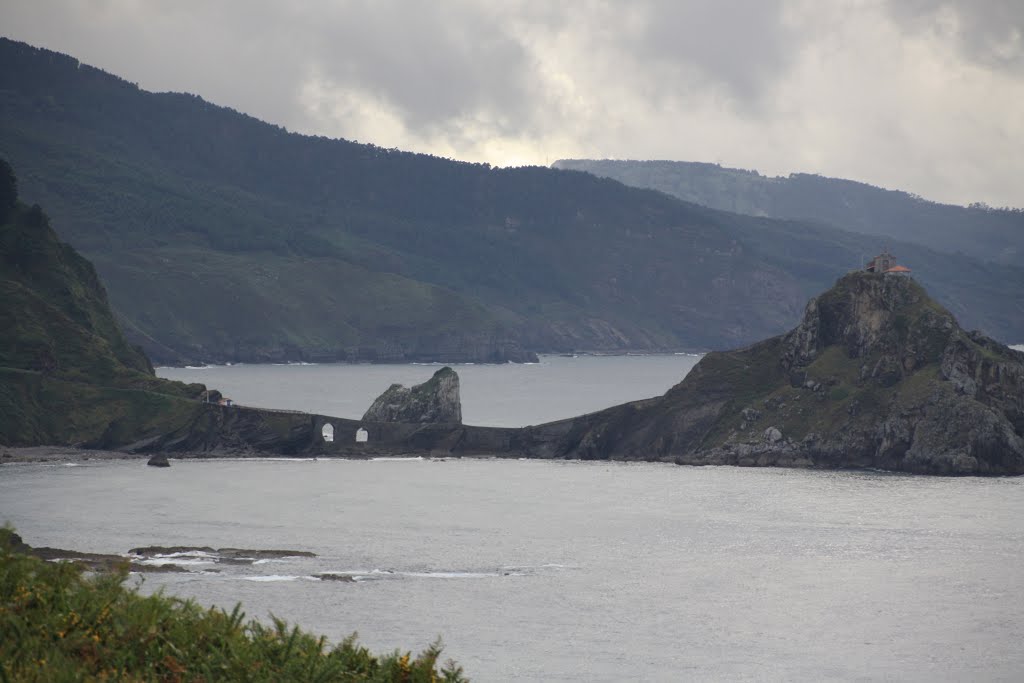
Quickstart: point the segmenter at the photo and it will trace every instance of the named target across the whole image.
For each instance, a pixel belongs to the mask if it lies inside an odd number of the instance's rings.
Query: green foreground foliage
[[[85,574],[80,566],[68,562],[50,563],[18,552],[19,539],[10,530],[0,530],[0,681],[78,681],[82,680],[165,681],[465,681],[461,668],[450,662],[439,666],[440,642],[435,642],[415,658],[409,653],[374,654],[356,643],[354,635],[331,649],[323,636],[316,637],[275,618],[270,626],[247,620],[239,605],[230,613],[217,608],[204,609],[192,601],[157,594],[147,597],[124,585],[127,568],[115,573]]]

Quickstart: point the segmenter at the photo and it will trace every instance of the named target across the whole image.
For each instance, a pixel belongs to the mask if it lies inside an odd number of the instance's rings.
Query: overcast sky
[[[8,37],[64,52],[155,91],[187,91],[293,130],[501,165],[548,164],[559,158],[669,159],[716,162],[774,175],[801,171],[860,180],[952,203],[986,202],[995,206],[1024,206],[1024,0],[580,0],[560,3],[549,0],[314,0],[287,2],[276,0],[6,0],[0,3],[0,32]]]

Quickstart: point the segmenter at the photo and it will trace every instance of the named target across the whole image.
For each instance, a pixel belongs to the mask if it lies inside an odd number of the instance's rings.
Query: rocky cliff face
[[[426,383],[407,388],[399,384],[394,384],[375,400],[363,417],[363,421],[376,422],[432,423],[454,423],[461,424],[462,420],[458,374],[449,367],[444,367],[436,372]]]
[[[1024,355],[978,333],[962,331],[950,313],[937,304],[910,278],[853,272],[808,304],[800,325],[789,333],[738,351],[707,354],[686,379],[661,398],[621,406],[575,420],[555,455],[566,457],[670,460],[685,464],[720,464],[825,467],[868,467],[933,474],[1024,474]]]

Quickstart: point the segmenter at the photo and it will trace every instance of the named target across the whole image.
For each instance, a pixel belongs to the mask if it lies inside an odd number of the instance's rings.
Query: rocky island
[[[450,422],[388,421],[398,413],[371,409],[363,421],[239,408],[223,410],[143,446],[152,449],[230,455],[235,452],[334,455],[353,457],[387,454],[482,455],[515,457],[662,461],[691,465],[777,466],[819,468],[873,468],[904,472],[949,475],[1007,475],[1024,473],[1024,355],[976,332],[967,332],[910,277],[856,271],[839,279],[833,288],[810,301],[799,325],[788,333],[742,349],[707,354],[684,379],[663,396],[624,404],[583,416],[525,428],[474,427]],[[438,398],[443,384],[436,374],[413,404],[420,408]],[[391,388],[374,405],[400,393],[407,399],[412,393]],[[320,433],[330,423],[334,437],[329,443]]]
[[[682,464],[772,465],[797,467],[870,468],[933,474],[1024,474],[1024,355],[977,332],[967,332],[910,277],[854,271],[839,280],[834,287],[809,302],[799,325],[788,333],[736,351],[708,353],[683,381],[659,398],[628,404],[573,420],[553,451],[558,457],[669,460]]]
[[[903,274],[857,271],[840,278],[832,288],[810,301],[797,328],[740,350],[708,353],[683,380],[663,396],[625,404],[583,416],[525,428],[476,427],[462,424],[458,376],[449,368],[440,369],[428,382],[410,389],[395,384],[376,400],[361,420],[209,403],[206,388],[158,379],[143,353],[126,342],[107,303],[106,293],[90,263],[57,238],[40,207],[20,204],[11,167],[0,167],[0,321],[7,332],[0,340],[0,444],[11,446],[72,446],[140,454],[186,457],[230,457],[238,455],[306,455],[352,457],[404,454],[667,461],[681,464],[882,469],[914,473],[1003,475],[1024,473],[1024,355],[977,332],[967,332],[911,278]]]

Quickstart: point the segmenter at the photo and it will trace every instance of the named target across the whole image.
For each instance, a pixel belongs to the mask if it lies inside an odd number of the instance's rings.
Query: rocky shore
[[[96,450],[64,446],[34,446],[32,447],[0,447],[0,464],[55,463],[72,463],[77,464],[89,461],[134,460],[144,464],[149,458],[148,454],[135,453],[111,450]]]
[[[202,560],[204,573],[219,572],[217,565],[251,565],[260,561],[300,558],[315,558],[316,554],[308,551],[285,549],[264,549],[216,548],[204,546],[150,546],[134,548],[122,554],[84,552],[50,547],[34,547],[26,543],[18,533],[9,532],[12,550],[48,561],[59,561],[74,562],[94,571],[110,571],[122,567],[137,573],[186,573],[191,571],[187,565]],[[329,580],[339,580],[332,576]]]

